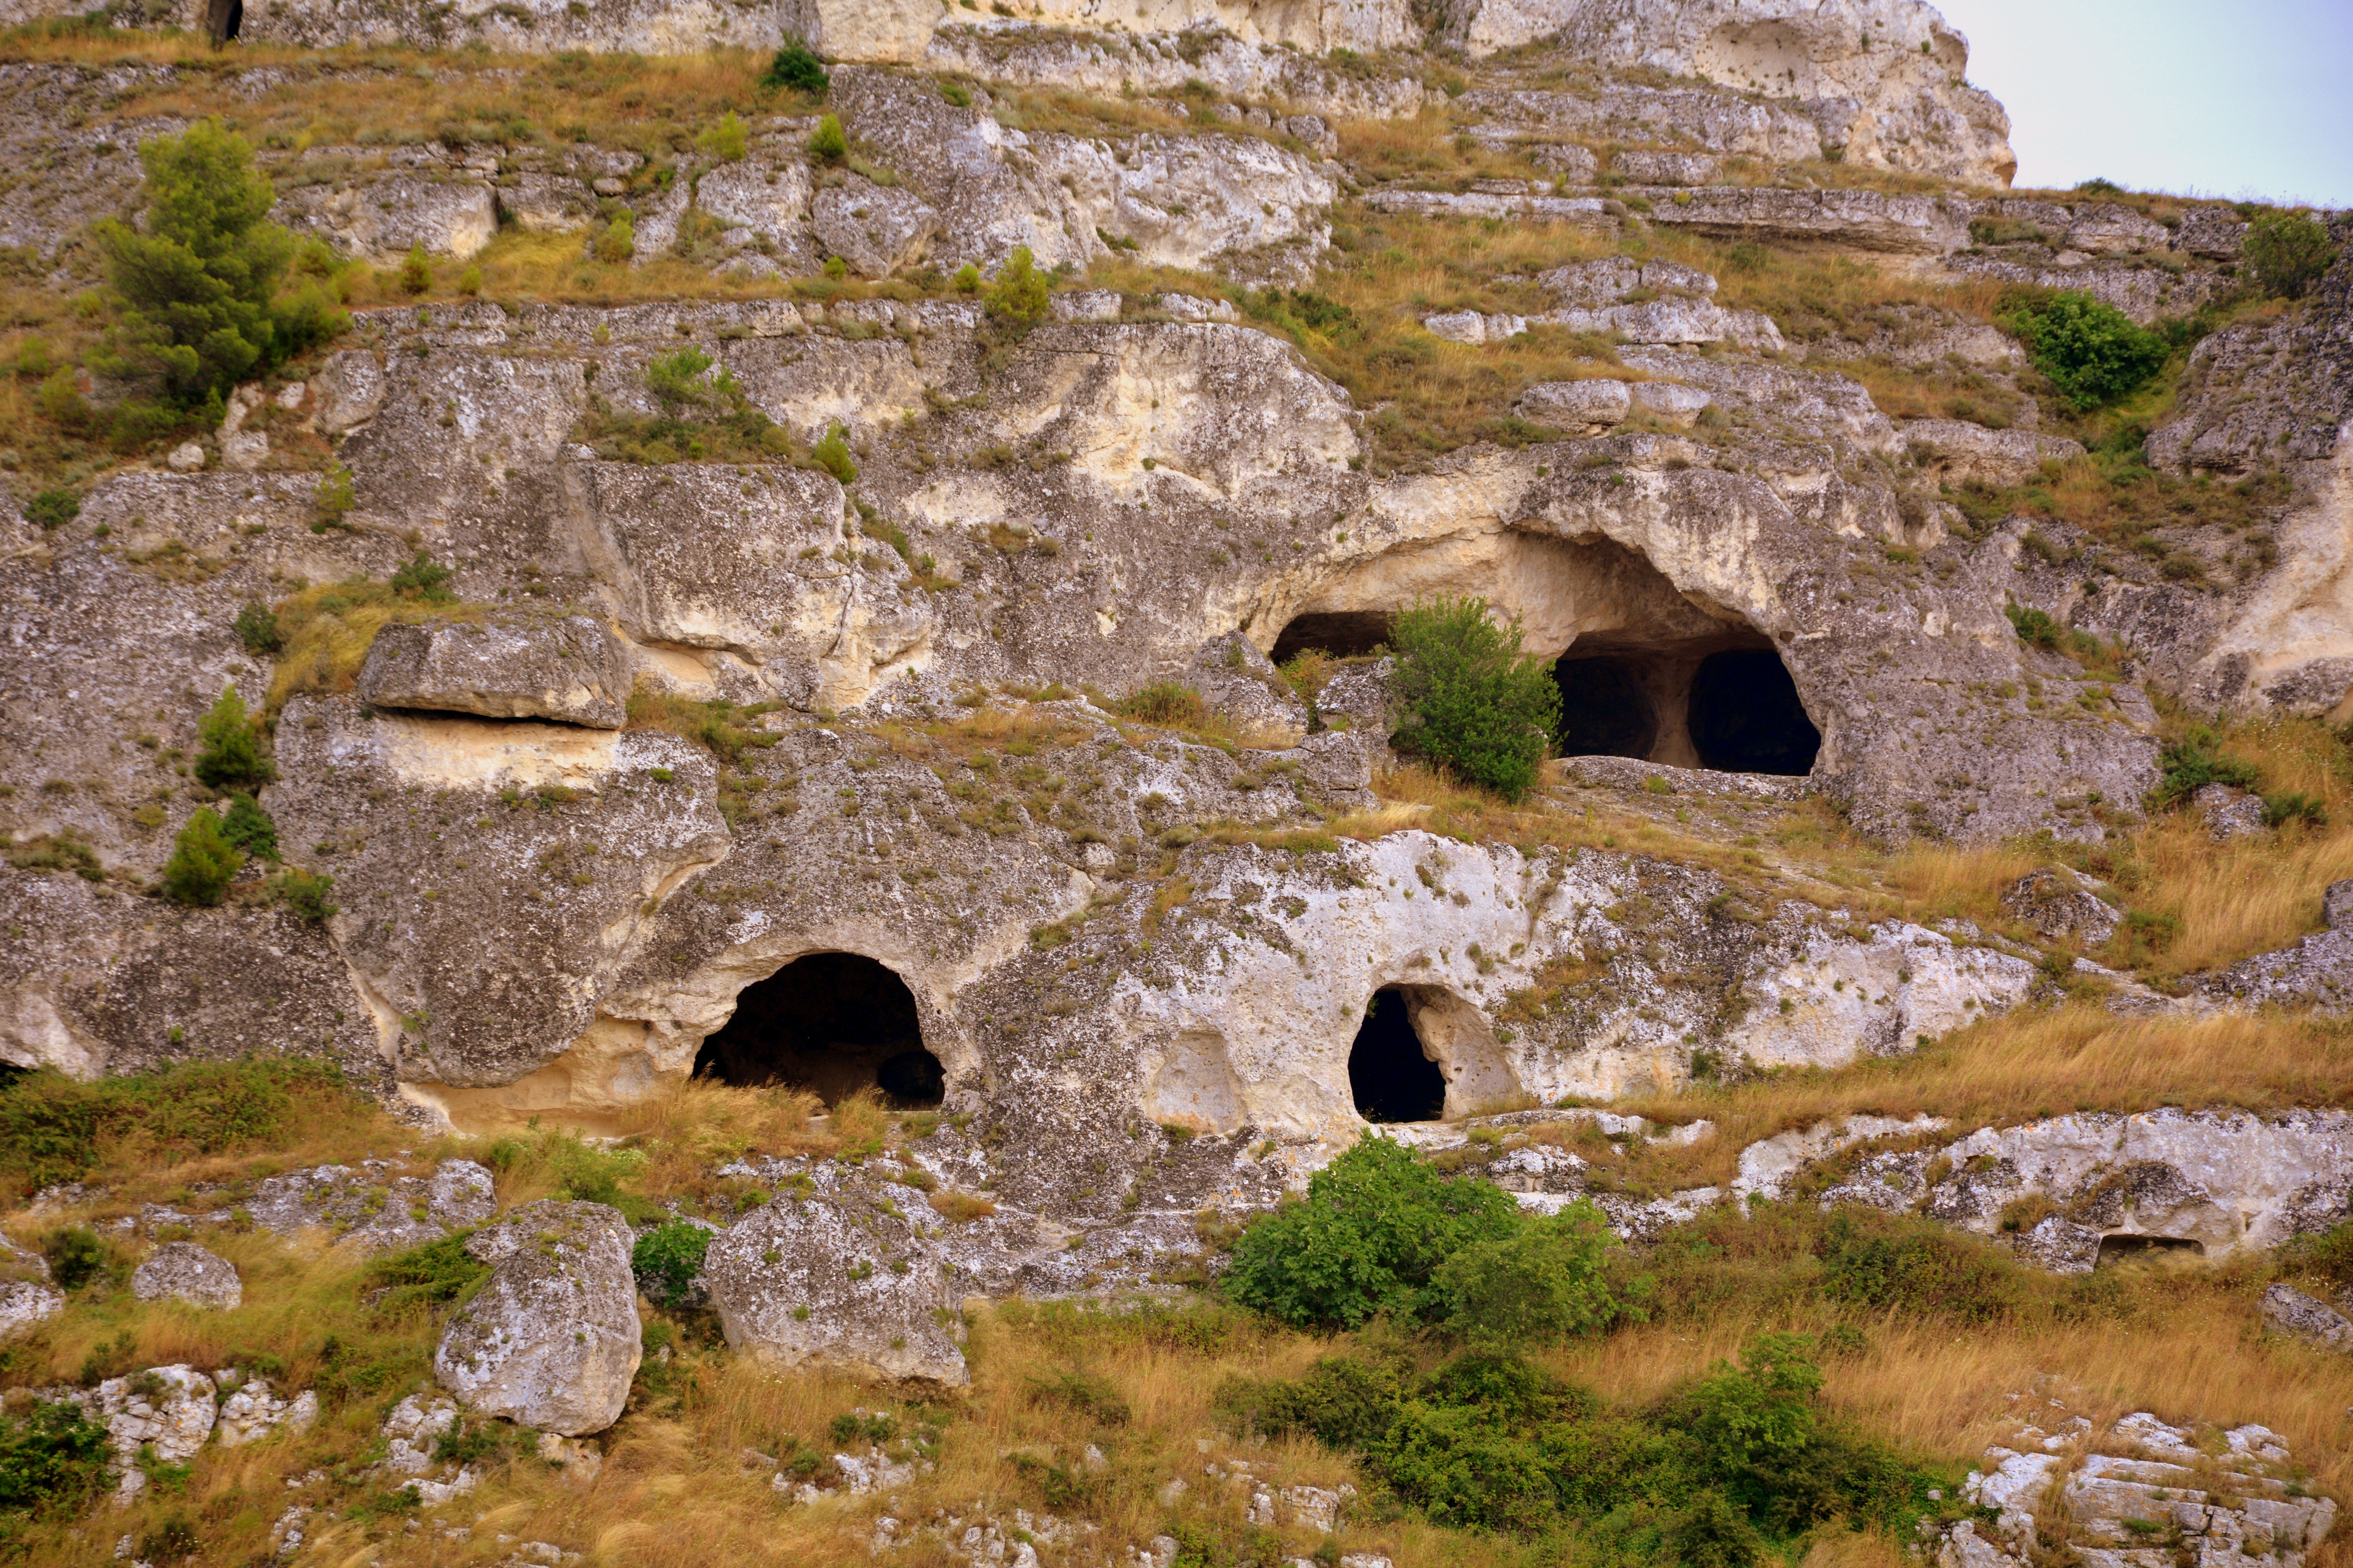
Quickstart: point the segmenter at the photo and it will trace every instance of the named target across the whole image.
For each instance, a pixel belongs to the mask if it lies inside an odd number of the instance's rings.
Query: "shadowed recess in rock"
[[[1555,665],[1554,677],[1562,696],[1557,745],[1563,755],[1609,755],[1648,759],[1658,738],[1659,723],[1654,706],[1631,662],[1622,657],[1605,656],[1581,658],[1564,658]]]
[[[743,1088],[781,1084],[810,1090],[830,1106],[865,1088],[876,1089],[897,1109],[921,1109],[939,1105],[944,1093],[942,1064],[923,1045],[915,1002],[902,979],[881,963],[860,954],[828,952],[804,956],[741,992],[731,1021],[705,1040],[697,1057],[696,1074]]]
[[[1798,775],[1810,772],[1820,749],[1820,736],[1800,701],[1790,676],[1777,653],[1769,649],[1734,649],[1713,654],[1702,661],[1691,687],[1689,722],[1692,741],[1702,766],[1719,771]]]
[[[2162,1267],[2196,1261],[2206,1254],[2203,1243],[2192,1238],[2129,1235],[2105,1236],[2099,1243],[2095,1268],[2126,1265]]]
[[[1426,1056],[1413,1026],[1406,996],[1395,987],[1376,992],[1352,1048],[1348,1068],[1356,1110],[1370,1122],[1386,1123],[1437,1121],[1442,1116],[1446,1085],[1439,1066]]]
[[[1335,658],[1368,657],[1376,652],[1388,638],[1393,618],[1392,612],[1377,610],[1302,614],[1293,618],[1279,636],[1269,657],[1279,666],[1303,652],[1319,651]]]

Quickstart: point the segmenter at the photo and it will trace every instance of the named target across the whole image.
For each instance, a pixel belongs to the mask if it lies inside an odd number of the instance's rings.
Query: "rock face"
[[[65,1294],[53,1288],[47,1262],[40,1254],[18,1247],[0,1235],[0,1342],[12,1339],[65,1310]]]
[[[788,1186],[712,1242],[703,1268],[707,1289],[731,1348],[787,1365],[820,1363],[885,1378],[960,1389],[970,1380],[962,1353],[943,1326],[956,1307],[938,1258],[901,1208],[917,1202],[912,1192],[828,1170],[815,1182]]]
[[[147,1487],[148,1478],[138,1463],[143,1450],[151,1449],[155,1458],[168,1464],[186,1464],[211,1437],[216,1420],[216,1386],[211,1379],[183,1363],[152,1368],[132,1376],[105,1380],[93,1390],[75,1395],[90,1419],[106,1426],[114,1457],[118,1503],[130,1503]]]
[[[495,1213],[494,1184],[489,1170],[472,1161],[441,1161],[428,1176],[403,1175],[388,1162],[366,1161],[357,1166],[326,1165],[262,1179],[242,1205],[260,1228],[286,1237],[313,1227],[329,1232],[338,1244],[370,1252],[401,1251],[482,1223]]]
[[[2119,910],[2100,895],[2112,889],[2070,868],[2057,865],[2031,873],[2005,889],[2000,900],[2004,912],[2022,921],[2045,936],[2071,937],[2089,947],[2107,942],[2122,917]]]
[[[602,1431],[619,1416],[641,1356],[629,1228],[619,1212],[602,1205],[545,1201],[524,1207],[468,1239],[469,1254],[493,1266],[492,1277],[450,1321],[435,1354],[435,1375],[468,1407],[543,1431],[574,1436]]]
[[[467,713],[496,718],[538,718],[615,731],[625,723],[631,671],[618,642],[606,627],[588,616],[574,616],[547,620],[522,618],[386,626],[377,634],[358,677],[357,693],[363,700],[383,707]]]
[[[192,1243],[171,1243],[158,1248],[132,1272],[132,1294],[142,1300],[177,1300],[203,1308],[233,1309],[242,1304],[242,1283],[233,1264]]]
[[[2353,1352],[2353,1321],[2320,1300],[2284,1284],[2275,1284],[2266,1289],[2261,1310],[2264,1323],[2279,1331],[2337,1350]]]
[[[222,1447],[237,1447],[260,1441],[282,1430],[296,1436],[307,1431],[317,1420],[320,1402],[315,1392],[305,1390],[290,1399],[277,1394],[266,1379],[249,1378],[240,1384],[220,1404],[213,1439]]]
[[[2275,1432],[2252,1425],[2223,1432],[2168,1425],[2146,1412],[2126,1415],[2095,1440],[2082,1417],[2053,1418],[2064,1413],[2053,1405],[2046,1415],[2054,1431],[2025,1424],[2008,1440],[2020,1446],[1986,1449],[1987,1471],[1972,1471],[1965,1490],[1970,1501],[2000,1511],[1990,1526],[1971,1520],[1954,1526],[1936,1549],[1937,1568],[2011,1568],[2028,1561],[2040,1538],[2062,1542],[2085,1562],[2126,1568],[2158,1555],[2145,1545],[2154,1522],[2202,1562],[2265,1556],[2294,1568],[2328,1535],[2334,1521],[2336,1504],[2293,1483],[2289,1450]]]

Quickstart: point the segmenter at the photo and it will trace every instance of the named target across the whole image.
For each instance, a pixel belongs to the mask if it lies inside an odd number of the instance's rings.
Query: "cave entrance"
[[[2183,1266],[2204,1258],[2204,1246],[2195,1239],[2138,1235],[2114,1235],[2102,1237],[2094,1264],[2095,1268],[2126,1266],[2160,1268]]]
[[[206,30],[216,42],[226,42],[238,37],[242,18],[242,0],[208,0],[206,10]]]
[[[1304,651],[1320,651],[1336,659],[1372,656],[1388,638],[1394,616],[1388,610],[1362,610],[1355,611],[1304,613],[1292,618],[1278,637],[1268,657],[1279,667]]]
[[[1621,755],[1670,765],[1728,772],[1796,775],[1811,772],[1821,740],[1778,651],[1751,632],[1662,646],[1631,644],[1611,637],[1582,638],[1553,666],[1561,698],[1558,747],[1561,755]]]
[[[1439,1064],[1428,1056],[1413,1022],[1407,995],[1398,987],[1387,987],[1376,992],[1357,1032],[1349,1059],[1349,1079],[1356,1110],[1369,1122],[1383,1123],[1441,1121],[1448,1085]]]
[[[733,1017],[702,1042],[694,1072],[738,1087],[791,1086],[816,1093],[829,1108],[861,1089],[875,1089],[894,1110],[938,1107],[944,1099],[944,1075],[941,1061],[924,1047],[914,997],[900,976],[872,959],[851,953],[824,952],[797,959],[738,994]]]

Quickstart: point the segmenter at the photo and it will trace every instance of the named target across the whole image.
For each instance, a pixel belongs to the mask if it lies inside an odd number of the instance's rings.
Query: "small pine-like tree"
[[[2242,266],[2250,279],[2266,294],[2290,299],[2301,298],[2328,269],[2337,256],[2337,247],[2332,244],[2327,228],[2306,214],[2273,211],[2260,214],[2251,221],[2243,245]]]
[[[1523,656],[1523,627],[1516,617],[1506,626],[1497,626],[1483,597],[1440,598],[1399,613],[1388,640],[1396,658],[1395,689],[1408,714],[1393,742],[1515,802],[1533,785],[1558,721],[1559,691],[1545,661]]]
[[[222,821],[222,835],[228,844],[248,856],[276,862],[279,855],[274,822],[250,794],[240,791],[233,793],[229,808]]]
[[[829,77],[818,57],[801,44],[788,44],[776,53],[761,79],[762,87],[770,90],[786,89],[822,97],[829,89]]]
[[[1045,318],[1049,308],[1050,283],[1048,278],[1036,268],[1030,249],[1025,246],[1017,246],[982,300],[989,317],[1023,329]]]
[[[748,148],[748,131],[744,121],[732,110],[727,110],[716,123],[703,131],[697,138],[697,149],[706,156],[721,162],[729,162],[743,159]]]
[[[197,810],[176,837],[174,852],[163,875],[164,893],[174,901],[199,907],[214,907],[222,902],[231,880],[245,863],[246,856],[227,841],[219,817],[208,807]]]
[[[235,687],[226,688],[221,697],[199,724],[200,751],[193,767],[197,780],[212,788],[224,791],[254,790],[274,779],[275,772],[263,752],[260,736]]]
[[[848,150],[846,134],[838,116],[828,114],[822,117],[808,143],[809,151],[818,157],[836,161],[847,155]]]

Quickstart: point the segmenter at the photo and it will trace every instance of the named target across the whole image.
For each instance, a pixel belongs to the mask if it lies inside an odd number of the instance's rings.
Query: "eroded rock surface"
[[[132,1294],[142,1300],[177,1300],[201,1308],[229,1309],[242,1305],[243,1289],[237,1268],[227,1261],[193,1243],[176,1242],[160,1247],[132,1272]]]
[[[608,730],[620,729],[626,721],[631,669],[617,641],[606,627],[586,616],[552,619],[505,618],[492,621],[387,625],[376,637],[358,677],[357,695],[364,701],[383,707],[476,714],[494,718],[539,718]]]
[[[468,1254],[492,1266],[492,1275],[449,1321],[435,1353],[435,1376],[469,1408],[569,1437],[602,1431],[619,1417],[642,1354],[628,1226],[619,1212],[602,1205],[550,1201],[529,1205],[467,1238]]]

